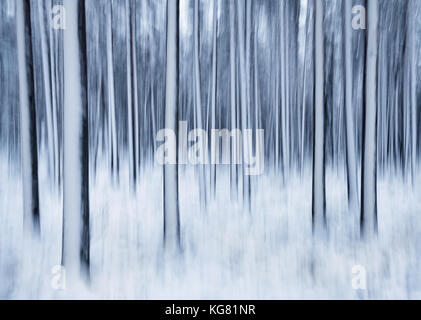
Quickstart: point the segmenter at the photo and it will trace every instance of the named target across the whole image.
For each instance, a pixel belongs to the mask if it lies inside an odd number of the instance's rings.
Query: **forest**
[[[421,83],[421,0],[0,0],[0,299],[212,299],[421,299]]]

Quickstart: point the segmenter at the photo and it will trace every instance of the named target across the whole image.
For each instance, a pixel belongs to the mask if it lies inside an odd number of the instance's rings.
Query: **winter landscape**
[[[421,0],[0,0],[0,299],[421,299],[421,83]]]

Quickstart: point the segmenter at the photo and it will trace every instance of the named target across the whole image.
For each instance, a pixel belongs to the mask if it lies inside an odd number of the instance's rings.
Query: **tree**
[[[353,93],[352,50],[352,0],[346,0],[343,2],[344,38],[344,48],[345,70],[345,113],[346,135],[346,161],[348,190],[348,206],[352,211],[358,208],[358,192],[357,169],[354,123],[353,114],[353,101],[352,97]]]
[[[410,84],[410,93],[411,115],[411,129],[412,127],[411,135],[412,141],[411,156],[412,182],[414,183],[416,168],[417,146],[417,81],[417,52],[416,54],[417,43],[416,39],[417,25],[417,12],[418,8],[415,3],[415,0],[411,0],[409,6],[410,6],[409,15],[410,15],[409,24],[407,31],[409,34],[410,58],[410,73],[411,77]]]
[[[64,0],[64,5],[66,9],[66,28],[64,32],[64,91],[65,95],[64,104],[64,154],[63,183],[64,200],[63,207],[64,211],[63,218],[63,240],[62,261],[69,276],[74,277],[80,272],[82,276],[89,279],[90,249],[89,216],[89,162],[88,129],[87,68],[85,0]]]
[[[137,178],[139,174],[140,160],[140,140],[139,117],[138,85],[137,66],[137,58],[136,35],[137,26],[136,21],[136,0],[132,0],[134,1],[130,1],[130,36],[131,40],[130,45],[131,49],[132,69],[132,85],[133,107],[133,132],[134,154],[134,182],[137,183]]]
[[[250,31],[248,27],[244,28],[244,11],[245,11],[244,7],[245,5],[243,0],[238,0],[237,4],[238,8],[238,27],[240,60],[240,64],[239,68],[241,81],[240,80],[240,84],[241,122],[241,126],[243,130],[247,129],[249,124],[248,120],[249,100],[249,95],[247,91],[249,81],[247,69],[247,65],[246,60],[248,51],[244,49],[248,46],[244,38],[246,32],[246,38],[248,38],[247,31]],[[251,203],[250,202],[251,191],[250,188],[250,176],[245,174],[245,167],[243,164],[243,202],[245,203],[247,211],[250,212]],[[245,161],[245,147],[243,147],[242,150],[243,161]],[[243,144],[251,143],[251,141],[245,141],[243,134]],[[247,52],[245,55],[245,51]],[[247,17],[247,11],[246,14]]]
[[[24,224],[27,230],[31,230],[38,234],[40,233],[40,220],[38,174],[38,156],[36,114],[34,72],[33,66],[34,66],[32,50],[32,34],[30,4],[30,0],[17,0],[17,7],[16,26],[17,40],[19,83],[20,115],[21,149],[22,176],[23,196]]]
[[[108,91],[108,127],[110,155],[110,167],[112,174],[114,182],[116,178],[117,164],[118,159],[117,156],[117,141],[116,120],[115,99],[114,80],[113,57],[113,44],[112,23],[113,25],[112,6],[113,2],[112,0],[108,2],[107,27],[106,39],[107,55],[107,69]]]
[[[56,139],[55,138],[56,134],[54,124],[54,110],[52,104],[52,100],[50,72],[50,60],[48,55],[47,40],[46,33],[47,35],[47,30],[45,27],[44,15],[45,9],[43,10],[44,5],[45,6],[49,4],[47,3],[39,1],[37,5],[38,9],[38,15],[41,44],[41,51],[42,59],[41,57],[42,67],[43,83],[45,102],[45,107],[47,127],[47,142],[49,166],[49,171],[53,178],[53,181],[56,182],[58,173],[57,168],[58,168]]]
[[[287,45],[288,41],[288,1],[282,1],[280,5],[281,37],[281,76],[281,125],[282,161],[283,175],[284,179],[288,175],[289,167],[289,150],[290,146],[289,117],[289,82],[292,80],[288,77],[289,71],[289,64],[288,57],[289,46]]]
[[[325,199],[325,128],[324,81],[324,47],[323,24],[323,0],[316,0],[315,7],[315,37],[314,41],[315,51],[315,81],[314,94],[315,98],[314,115],[314,135],[313,158],[313,180],[312,203],[312,215],[313,231],[317,232],[325,227],[326,223],[325,206],[326,208]]]
[[[127,100],[128,116],[127,120],[128,128],[128,140],[129,162],[129,176],[130,190],[132,191],[136,190],[137,164],[138,121],[137,117],[138,113],[137,82],[136,61],[133,36],[133,21],[131,6],[132,1],[126,0],[126,60],[127,88]]]
[[[230,89],[231,127],[231,131],[237,128],[236,113],[236,72],[235,49],[235,1],[230,1],[229,13],[230,23]],[[231,199],[237,199],[238,195],[238,174],[237,170],[238,156],[236,148],[232,148],[231,151],[230,181],[230,189]]]
[[[303,86],[302,103],[302,107],[301,130],[301,164],[300,162],[301,170],[301,176],[302,176],[304,172],[305,160],[305,145],[306,119],[306,91],[307,85],[306,87],[307,64],[307,51],[308,53],[307,46],[307,39],[308,29],[310,25],[310,23],[308,23],[308,25],[305,29],[304,48],[303,71],[303,77],[302,84],[303,82],[302,88]],[[306,14],[306,19],[308,19],[308,9],[307,7]]]
[[[194,27],[193,25],[194,48],[194,96],[196,116],[196,128],[203,128],[202,112],[201,95],[200,63],[200,45],[199,22],[199,1],[194,1]],[[205,169],[203,165],[199,165],[199,192],[201,208],[202,211],[206,210],[207,204],[206,181],[205,175],[206,175]],[[202,146],[202,151],[206,146]]]
[[[173,131],[178,138],[178,101],[179,79],[179,0],[167,0],[167,32],[166,67],[166,85],[165,108],[165,128]],[[170,253],[175,253],[179,250],[180,244],[180,229],[179,212],[178,189],[178,155],[176,155],[176,164],[164,164],[164,171],[164,242],[165,249]]]
[[[216,115],[217,93],[217,61],[218,49],[217,45],[218,23],[218,8],[217,1],[219,0],[213,0],[213,23],[212,46],[212,81],[211,104],[211,129],[216,129]],[[211,152],[210,177],[210,190],[212,199],[214,200],[216,196],[216,165],[217,161],[216,156],[217,152]],[[216,139],[211,139],[212,149],[216,148]]]
[[[363,112],[363,131],[362,168],[361,193],[362,197],[361,202],[361,237],[369,237],[377,232],[377,168],[376,164],[377,152],[377,123],[377,62],[378,34],[378,0],[370,0],[368,3],[368,8],[366,44],[365,71],[365,89]]]

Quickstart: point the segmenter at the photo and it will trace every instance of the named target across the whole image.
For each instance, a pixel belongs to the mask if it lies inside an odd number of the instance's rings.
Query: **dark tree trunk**
[[[22,155],[23,188],[24,196],[24,217],[25,225],[30,226],[38,235],[40,232],[39,186],[38,175],[38,156],[36,115],[35,94],[35,84],[32,45],[31,10],[30,0],[19,0],[17,15],[17,35],[18,39],[19,71],[21,119]]]
[[[86,23],[85,0],[78,0],[78,36],[80,45],[79,48],[80,66],[82,113],[81,151],[82,185],[81,195],[82,199],[82,239],[80,252],[82,267],[88,276],[89,275],[90,253],[89,210],[90,212],[89,203],[89,138],[88,115],[88,100],[87,59],[86,36]]]

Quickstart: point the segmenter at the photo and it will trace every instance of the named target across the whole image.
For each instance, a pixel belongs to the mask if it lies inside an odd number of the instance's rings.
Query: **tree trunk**
[[[126,0],[126,65],[127,87],[127,100],[128,116],[127,120],[128,144],[129,175],[129,188],[131,192],[135,191],[136,187],[136,165],[135,140],[135,123],[134,116],[135,118],[134,106],[135,102],[133,82],[134,73],[133,75],[132,54],[132,42],[131,13],[130,0]]]
[[[114,80],[113,57],[113,41],[112,26],[113,22],[112,15],[112,5],[113,1],[110,1],[108,9],[109,11],[107,15],[107,33],[106,37],[107,55],[107,69],[108,91],[108,120],[110,161],[110,168],[114,183],[116,181],[117,153],[117,141],[116,120],[115,99]]]
[[[139,116],[138,87],[137,68],[137,59],[136,36],[136,31],[137,27],[136,22],[136,0],[131,0],[130,3],[131,7],[130,12],[130,29],[131,39],[130,46],[131,44],[132,74],[132,85],[133,107],[133,128],[134,160],[134,180],[136,184],[139,173],[140,161],[140,139]]]
[[[89,163],[88,130],[87,67],[86,37],[85,4],[84,0],[64,0],[64,5],[66,9],[66,28],[64,32],[64,90],[65,94],[64,109],[64,167],[63,171],[64,179],[64,192],[63,243],[62,260],[69,276],[76,276],[79,271],[83,277],[89,279],[90,248],[89,219]]]
[[[247,90],[248,86],[247,84],[248,80],[247,78],[248,72],[246,71],[245,42],[244,36],[245,32],[244,23],[244,1],[238,0],[238,24],[240,65],[239,69],[240,73],[240,86],[241,94],[240,92],[241,104],[241,126],[243,131],[248,128],[247,114],[248,108],[248,95]],[[250,176],[245,174],[245,149],[244,145],[250,142],[245,140],[245,136],[243,133],[243,146],[242,150],[243,162],[243,202],[247,209],[250,213]]]
[[[211,104],[211,129],[216,129],[216,114],[217,92],[217,38],[218,26],[217,9],[218,11],[217,2],[219,0],[213,0],[213,36],[212,41],[213,45],[212,54],[212,81]],[[216,165],[217,161],[220,162],[215,157],[218,153],[214,150],[211,152],[210,177],[210,186],[211,196],[214,201],[216,194]],[[216,142],[211,138],[212,149],[216,147]]]
[[[412,174],[412,181],[414,184],[415,178],[416,169],[417,147],[417,136],[418,132],[417,127],[417,49],[417,40],[416,35],[417,29],[417,18],[416,20],[417,10],[415,0],[411,0],[410,3],[410,10],[409,10],[411,17],[409,21],[410,25],[409,27],[410,37],[410,70],[411,77],[410,84],[410,90],[411,112],[411,126],[412,130],[411,134],[412,138],[411,160]]]
[[[325,228],[326,224],[325,207],[325,134],[325,129],[324,80],[324,48],[323,25],[323,0],[316,0],[315,7],[315,37],[314,41],[315,49],[315,85],[314,127],[313,174],[312,210],[313,232],[317,232]]]
[[[200,68],[200,54],[199,50],[200,46],[199,21],[199,1],[194,1],[194,29],[193,33],[194,39],[194,82],[195,104],[196,118],[197,128],[203,128],[202,110],[201,97],[201,91]],[[206,210],[207,204],[206,181],[205,175],[205,168],[203,164],[198,165],[199,177],[199,191],[200,203],[202,212]],[[203,148],[207,148],[207,146],[203,146]]]
[[[362,181],[361,186],[362,190],[361,209],[361,237],[369,237],[377,232],[377,182],[376,157],[377,147],[376,143],[377,127],[376,123],[377,119],[377,103],[376,99],[377,79],[377,49],[378,4],[378,0],[370,0],[368,3],[368,16],[367,20],[368,26],[366,41],[365,76],[365,99],[363,113],[363,128]]]
[[[179,0],[167,0],[167,25],[166,84],[165,111],[165,128],[173,130],[177,138],[178,136],[178,100],[179,78]],[[180,230],[178,192],[178,154],[176,157],[176,164],[164,164],[164,244],[165,248],[168,253],[175,253],[179,251],[180,243]]]
[[[54,161],[55,165],[54,170],[55,184],[58,189],[61,183],[61,174],[60,176],[61,161],[59,141],[59,134],[58,123],[59,119],[58,114],[58,107],[59,101],[58,96],[58,91],[59,85],[57,85],[59,79],[56,74],[57,65],[56,60],[57,54],[55,54],[54,28],[47,28],[50,42],[49,43],[50,72],[51,90],[52,115],[53,119],[52,126],[53,124],[53,129]],[[47,2],[47,6],[51,8],[51,0]]]
[[[229,9],[230,11],[230,82],[231,122],[231,130],[237,129],[236,112],[236,72],[235,49],[235,2],[231,0]],[[238,174],[237,170],[238,156],[236,148],[231,148],[230,184],[231,199],[237,199],[238,195]]]
[[[36,119],[35,92],[32,46],[32,34],[30,12],[30,0],[17,0],[17,13],[16,22],[19,80],[20,115],[21,145],[23,199],[24,225],[27,230],[31,230],[38,234],[40,233],[39,191],[38,170],[38,155]]]
[[[356,150],[355,144],[353,110],[352,92],[353,88],[352,57],[352,22],[351,24],[352,16],[352,0],[345,0],[343,4],[344,8],[344,47],[345,69],[345,102],[346,146],[346,157],[348,189],[348,207],[352,210],[356,210],[358,206],[358,190],[357,173]]]
[[[37,5],[38,9],[39,28],[40,32],[41,44],[41,53],[42,57],[41,62],[42,66],[43,84],[44,92],[46,117],[47,129],[47,137],[46,141],[48,153],[48,157],[49,165],[48,170],[49,174],[53,179],[54,182],[56,178],[55,176],[56,172],[55,167],[56,165],[55,160],[54,147],[53,116],[51,92],[51,86],[50,73],[49,71],[50,67],[47,46],[46,31],[44,17],[44,3],[40,1]]]
[[[303,83],[302,106],[301,131],[301,154],[300,171],[301,177],[302,177],[304,173],[304,169],[305,163],[304,165],[305,157],[305,130],[306,108],[306,87],[307,87],[305,82],[306,80],[307,69],[306,65],[307,55],[307,27],[305,27],[304,49],[303,72],[303,78],[302,83]],[[307,11],[306,14],[306,21],[308,17]]]

